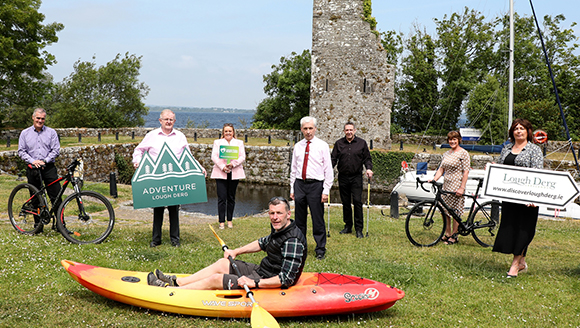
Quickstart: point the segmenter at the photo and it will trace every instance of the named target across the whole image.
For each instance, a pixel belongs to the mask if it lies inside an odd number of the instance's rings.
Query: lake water
[[[238,217],[246,215],[253,215],[267,210],[269,199],[275,196],[289,197],[290,186],[264,185],[245,183],[242,181],[238,186],[236,196],[236,205],[234,213],[234,217]],[[235,128],[249,128],[251,124],[253,113],[190,113],[176,112],[176,128],[185,128],[189,118],[197,125],[208,123],[207,128],[222,128],[224,123],[233,123]],[[206,181],[206,186],[208,203],[189,204],[181,206],[183,211],[194,212],[217,216],[217,199],[215,182],[211,179]],[[389,204],[389,194],[383,193],[371,193],[371,204],[378,205],[385,205]],[[159,112],[150,112],[145,118],[145,127],[159,127]],[[340,203],[340,197],[338,188],[332,188],[330,196],[331,203]],[[366,205],[366,193],[363,191],[363,199]],[[241,121],[246,122],[247,126],[243,126]]]
[[[234,212],[234,217],[238,217],[246,215],[251,215],[263,212],[267,210],[269,201],[272,197],[281,196],[289,199],[289,194],[290,190],[289,186],[269,185],[252,184],[239,182],[236,195],[236,204]],[[216,184],[214,180],[207,180],[206,185],[208,203],[202,203],[182,205],[182,210],[192,212],[203,213],[207,215],[218,215],[217,206]],[[371,193],[371,205],[388,205],[390,201],[390,195],[387,193]],[[338,188],[332,188],[330,195],[331,203],[340,203],[340,197]],[[363,190],[363,201],[366,205],[366,192]]]
[[[208,125],[207,128],[222,128],[224,123],[232,123],[234,127],[239,129],[244,128],[249,128],[253,120],[253,113],[198,113],[176,112],[176,122],[174,126],[177,128],[185,128],[189,119],[193,122],[195,126]],[[156,128],[160,127],[159,118],[160,112],[149,112],[149,114],[144,117],[145,121],[144,127],[151,127]],[[242,125],[242,121],[246,123]]]

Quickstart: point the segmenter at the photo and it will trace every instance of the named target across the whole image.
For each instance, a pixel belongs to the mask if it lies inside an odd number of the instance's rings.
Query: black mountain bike
[[[58,208],[49,207],[51,203],[46,191],[46,187],[42,181],[42,168],[34,169],[40,176],[42,189],[38,190],[35,186],[27,183],[20,184],[13,189],[8,200],[8,212],[11,223],[17,231],[24,234],[33,235],[42,230],[44,226],[53,222],[53,226],[71,243],[80,244],[99,243],[103,241],[109,236],[113,229],[115,218],[113,207],[106,197],[94,191],[81,190],[82,184],[82,176],[75,176],[75,169],[79,168],[80,161],[76,160],[67,167],[67,174],[55,181],[50,185],[65,180],[56,199],[60,200],[70,182],[73,188],[73,192],[61,202],[57,202]]]
[[[420,185],[423,190],[429,192],[422,184],[431,182],[436,199],[423,201],[415,205],[407,215],[405,226],[406,234],[411,243],[417,246],[428,247],[436,245],[442,238],[445,232],[447,223],[442,213],[445,208],[451,215],[453,220],[458,221],[458,234],[465,236],[471,234],[477,243],[485,247],[491,247],[494,243],[496,234],[499,227],[502,203],[496,200],[486,201],[482,203],[478,202],[478,193],[483,184],[483,178],[473,178],[478,181],[478,186],[474,195],[463,194],[463,196],[472,199],[472,202],[469,213],[465,221],[452,209],[446,204],[440,195],[447,194],[455,194],[455,192],[450,192],[442,190],[442,183],[433,181],[434,182],[422,181],[417,177],[417,185]]]

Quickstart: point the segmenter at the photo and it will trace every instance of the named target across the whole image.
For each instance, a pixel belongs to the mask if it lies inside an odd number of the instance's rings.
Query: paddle
[[[327,226],[327,237],[330,237],[330,195],[329,193],[328,198],[327,207],[328,211]]]
[[[267,311],[261,307],[259,305],[255,300],[252,292],[246,284],[244,284],[244,288],[246,292],[246,296],[250,298],[252,302],[251,323],[251,328],[278,328],[280,327],[275,318]],[[229,248],[222,239],[218,236],[216,232],[211,225],[209,225],[214,235],[218,240],[221,245],[224,251]],[[238,277],[242,276],[239,270],[232,257],[228,255],[228,258]]]
[[[366,237],[368,237],[369,224],[370,216],[370,178],[367,187],[368,192],[367,199],[367,222],[366,233]]]

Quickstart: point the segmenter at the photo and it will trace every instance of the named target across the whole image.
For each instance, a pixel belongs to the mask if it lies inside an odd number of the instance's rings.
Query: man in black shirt
[[[335,142],[331,157],[333,167],[337,165],[338,171],[338,178],[341,200],[343,207],[343,219],[345,226],[340,234],[352,233],[353,219],[351,204],[351,198],[354,205],[354,225],[357,238],[363,238],[362,181],[362,173],[363,163],[366,168],[367,178],[371,179],[373,175],[372,168],[372,161],[368,147],[365,140],[355,136],[356,128],[352,122],[347,122],[344,127],[345,136]]]

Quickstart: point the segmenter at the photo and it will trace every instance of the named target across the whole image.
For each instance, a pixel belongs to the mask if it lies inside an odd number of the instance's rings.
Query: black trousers
[[[31,184],[41,190],[42,185],[41,180],[41,174],[42,176],[42,181],[46,187],[46,190],[53,207],[56,213],[58,205],[59,207],[62,199],[56,199],[60,191],[61,187],[59,182],[51,185],[50,184],[59,178],[57,169],[54,163],[46,163],[44,169],[31,169],[27,167],[27,179],[29,184]],[[34,216],[35,226],[39,223],[40,218],[38,216]]]
[[[343,208],[343,220],[347,229],[352,229],[353,223],[353,212],[351,206],[351,199],[354,206],[354,227],[356,231],[360,231],[362,232],[364,224],[362,202],[362,186],[363,180],[361,174],[353,175],[339,175],[338,176],[340,195]]]
[[[310,182],[306,182],[297,178],[294,183],[295,213],[295,223],[305,236],[307,235],[307,210],[309,207],[311,213],[313,230],[313,236],[316,243],[315,253],[318,255],[326,253],[326,230],[324,218],[324,205],[321,201],[323,186],[323,181]]]
[[[161,207],[157,207],[153,209],[154,213],[153,222],[152,243],[161,244],[162,228],[164,213],[165,208],[167,208],[169,213],[170,233],[170,238],[172,243],[180,243],[179,215],[179,205],[172,205],[174,206]]]
[[[227,221],[232,221],[235,204],[235,200],[237,188],[239,180],[232,180],[232,175],[230,172],[227,176],[227,179],[215,179],[216,183],[216,190],[218,198],[218,218],[220,223],[225,222],[227,213]]]

